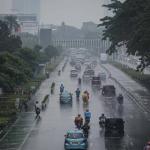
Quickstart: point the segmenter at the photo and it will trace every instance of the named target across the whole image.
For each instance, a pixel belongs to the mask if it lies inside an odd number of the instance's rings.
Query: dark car
[[[101,81],[100,77],[92,77],[91,83],[93,88],[95,88],[100,89],[101,85]]]
[[[102,94],[103,96],[114,97],[116,95],[116,91],[114,86],[112,85],[104,85],[102,89]]]
[[[64,104],[68,104],[69,102],[69,104],[72,103],[72,94],[67,91],[65,91],[61,94],[60,95],[60,103]]]
[[[124,135],[124,122],[122,118],[107,118],[105,122],[105,137],[117,137],[115,138],[119,137],[123,137]]]

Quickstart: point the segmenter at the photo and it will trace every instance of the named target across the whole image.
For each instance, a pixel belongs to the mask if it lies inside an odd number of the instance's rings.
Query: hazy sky
[[[104,14],[102,6],[101,8],[102,2],[103,1],[108,1],[106,0],[41,0],[41,23],[48,24],[55,24],[60,25],[63,20],[66,24],[73,25],[79,27],[81,26],[82,22],[87,21],[93,21],[97,23],[99,22],[99,18],[101,18]],[[10,12],[11,8],[11,4],[12,0],[0,0],[0,13],[9,12]]]
[[[103,9],[101,6],[103,0],[41,0],[41,22],[46,23],[60,24],[63,20],[67,24],[73,25],[79,27],[81,26],[82,22],[87,21],[93,21],[97,23],[98,23],[100,16],[101,18],[104,14]]]

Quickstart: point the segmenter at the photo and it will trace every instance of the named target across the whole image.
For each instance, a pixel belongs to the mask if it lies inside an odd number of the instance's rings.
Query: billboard
[[[39,37],[40,35],[40,45],[44,48],[45,48],[49,45],[51,45],[52,41],[51,43],[52,39],[52,30],[48,28],[41,28],[40,31],[39,35],[40,33]]]

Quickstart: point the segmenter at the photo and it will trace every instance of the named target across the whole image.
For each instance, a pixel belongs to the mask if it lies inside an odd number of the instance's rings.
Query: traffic
[[[71,52],[58,67],[53,75],[51,75],[49,81],[50,81],[50,90],[49,88],[50,98],[49,96],[50,101],[44,113],[39,104],[35,104],[35,111],[37,118],[39,117],[43,120],[40,126],[35,130],[39,130],[39,132],[43,132],[43,126],[48,131],[47,134],[53,136],[52,133],[56,133],[53,135],[58,135],[59,133],[59,137],[51,138],[50,142],[53,148],[62,149],[62,147],[67,150],[72,149],[85,149],[91,150],[96,149],[100,147],[104,150],[106,149],[121,150],[129,148],[132,140],[130,137],[130,132],[128,131],[130,124],[126,118],[129,114],[128,115],[129,108],[126,99],[125,93],[121,90],[118,87],[115,83],[111,81],[111,77],[101,66],[101,64],[95,56],[90,56],[89,52],[83,54],[83,52],[79,49],[77,49],[76,52]],[[27,150],[32,144],[28,139],[23,149],[23,150]],[[44,137],[43,133],[42,135],[34,136],[33,137],[32,141],[36,140],[39,141],[39,138]],[[47,124],[47,116],[51,120]],[[38,149],[35,145],[32,149]],[[45,141],[40,140],[41,144]],[[55,141],[59,140],[59,144]],[[49,84],[47,81],[46,85]],[[49,91],[46,89],[47,93]],[[135,110],[132,112],[135,113]]]

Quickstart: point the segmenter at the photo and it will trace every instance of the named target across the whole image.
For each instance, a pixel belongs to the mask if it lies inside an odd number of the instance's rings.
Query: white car
[[[70,72],[70,76],[73,77],[77,77],[78,75],[78,71],[76,69],[72,69]]]

